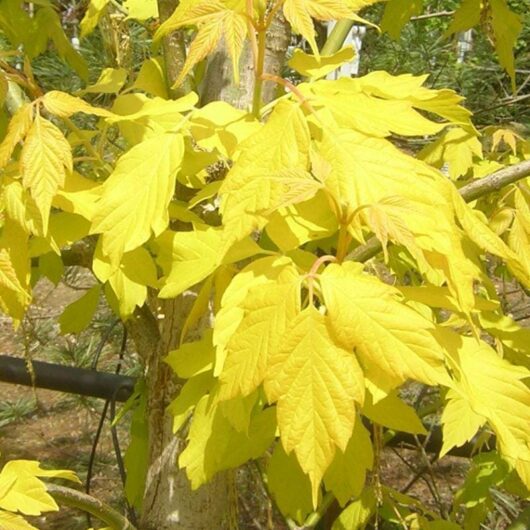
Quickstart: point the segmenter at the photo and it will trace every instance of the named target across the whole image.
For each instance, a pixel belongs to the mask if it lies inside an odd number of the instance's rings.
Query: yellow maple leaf
[[[428,145],[419,153],[418,157],[428,163],[438,168],[442,168],[446,164],[448,165],[449,175],[452,180],[464,175],[473,167],[474,162],[474,158],[483,159],[481,143],[475,135],[461,128],[457,127],[448,130],[432,144]]]
[[[195,65],[213,51],[223,37],[232,61],[235,80],[238,84],[239,68],[238,64],[245,38],[247,34],[247,19],[242,2],[234,2],[214,0],[215,1],[184,2],[174,12],[160,27],[155,34],[154,38],[155,42],[168,33],[184,26],[197,26],[198,31],[189,49],[185,63],[174,85],[179,86],[186,76]]]
[[[25,137],[33,122],[33,105],[27,104],[20,107],[12,117],[9,122],[6,134],[0,146],[0,168],[5,167],[9,161],[17,144]]]
[[[30,192],[42,216],[44,233],[47,232],[49,213],[53,197],[64,184],[66,175],[72,172],[73,161],[70,146],[60,130],[51,122],[37,115],[27,135],[21,155],[20,161],[23,185],[30,190]]]
[[[444,350],[431,333],[436,329],[432,322],[402,302],[398,291],[374,277],[363,274],[361,264],[346,263],[341,266],[335,264],[329,265],[321,276],[321,284],[324,300],[330,319],[330,325],[337,338],[345,347],[355,349],[365,369],[367,375],[376,386],[387,393],[409,378],[433,385],[449,381],[444,362]]]
[[[117,266],[124,252],[131,251],[146,242],[152,234],[159,235],[167,226],[169,221],[168,206],[175,189],[176,174],[181,164],[184,151],[182,135],[169,133],[153,137],[135,146],[119,159],[114,171],[105,183],[102,196],[97,205],[92,221],[91,233],[103,233],[102,252],[109,257],[113,266]]]
[[[250,290],[258,287],[282,282],[282,278],[292,278],[293,262],[288,257],[269,256],[254,261],[241,270],[232,280],[227,287],[222,297],[220,310],[216,313],[215,320],[213,342],[216,347],[216,360],[214,372],[216,376],[220,375],[223,369],[227,353],[227,345],[245,316],[244,304]]]
[[[482,427],[487,419],[479,415],[471,408],[470,403],[454,390],[450,389],[447,395],[447,402],[442,413],[441,420],[443,428],[443,444],[440,453],[440,458],[447,454],[453,447],[459,447],[463,445],[474,437],[480,427]]]
[[[86,11],[80,24],[81,32],[81,36],[85,36],[91,33],[96,27],[100,19],[103,15],[105,11],[106,7],[110,0],[90,0]]]
[[[300,280],[296,268],[292,266],[284,271],[274,283],[269,283],[251,288],[240,307],[244,312],[243,319],[228,344],[226,358],[222,372],[220,376],[221,388],[220,394],[222,399],[230,399],[240,395],[245,396],[251,393],[263,382],[268,368],[269,360],[279,348],[283,333],[292,319],[300,312]]]
[[[105,109],[92,106],[88,103],[80,98],[70,95],[70,94],[54,90],[46,93],[41,100],[47,111],[59,117],[69,117],[78,112],[82,112],[86,114],[92,114],[97,116],[106,117],[114,116],[111,112]]]
[[[338,448],[345,451],[352,434],[356,416],[356,404],[362,404],[364,397],[364,379],[362,371],[353,353],[336,342],[327,317],[323,315],[313,306],[309,306],[294,318],[282,341],[280,348],[270,356],[270,368],[266,376],[265,388],[268,399],[277,402],[278,426],[282,443],[287,453],[294,451],[302,469],[311,478],[313,503],[316,506],[320,483]]]
[[[283,7],[284,14],[295,32],[301,34],[308,42],[315,56],[319,58],[319,52],[315,37],[315,31],[312,18],[325,21],[333,20],[348,19],[355,20],[360,22],[367,23],[367,21],[355,15],[352,8],[354,7],[358,8],[364,6],[352,5],[348,0],[285,0]]]
[[[444,330],[442,338],[449,353],[449,359],[456,381],[451,385],[460,398],[466,401],[474,414],[481,418],[486,418],[497,436],[497,443],[501,454],[517,471],[526,486],[530,487],[530,435],[528,428],[530,421],[530,390],[525,382],[530,376],[530,371],[523,367],[510,364],[507,360],[503,359],[486,343],[469,337],[464,337]],[[444,427],[444,431],[449,437],[448,445],[454,443],[456,434],[451,432],[450,427],[462,427],[455,424]],[[470,426],[477,426],[480,420],[475,417]],[[466,435],[471,435],[471,428],[467,428]]]

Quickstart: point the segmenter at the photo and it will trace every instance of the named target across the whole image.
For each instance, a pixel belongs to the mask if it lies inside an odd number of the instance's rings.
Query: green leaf
[[[267,472],[268,488],[274,499],[279,509],[284,516],[293,518],[298,524],[302,524],[308,514],[313,512],[311,488],[311,484],[307,476],[302,470],[294,454],[287,455],[281,444],[277,443],[267,466]]]
[[[67,306],[59,318],[59,324],[61,329],[61,333],[65,334],[70,333],[79,333],[89,325],[98,306],[101,290],[99,285],[95,285],[90,289],[81,297],[71,304]]]
[[[248,460],[259,457],[274,440],[276,425],[275,417],[277,413],[272,406],[253,416],[247,433],[236,431],[218,408],[214,406],[209,406],[209,396],[204,396],[199,402],[195,410],[188,437],[188,445],[179,457],[179,466],[185,469],[194,490],[206,482],[216,473],[223,470],[238,467]]]
[[[342,507],[353,497],[358,497],[361,493],[364,487],[367,470],[372,469],[374,458],[370,435],[366,428],[364,427],[359,417],[355,423],[351,439],[349,441],[344,452],[338,450],[333,461],[324,476],[324,482],[327,491],[331,491],[337,499]]]
[[[303,76],[318,79],[325,76],[329,73],[335,70],[344,64],[352,61],[355,56],[355,51],[352,46],[348,46],[329,56],[320,55],[319,57],[307,54],[299,48],[295,49],[292,58],[288,61],[288,65]]]

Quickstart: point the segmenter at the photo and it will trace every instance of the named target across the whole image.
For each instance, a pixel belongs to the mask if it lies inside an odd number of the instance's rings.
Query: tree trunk
[[[168,93],[173,97],[177,98],[191,91],[191,84],[189,78],[184,79],[183,83],[178,87],[174,89],[171,88],[178,76],[184,64],[186,56],[184,34],[184,30],[177,30],[163,38],[162,44],[166,74],[166,78]],[[160,20],[161,23],[168,19],[175,10],[178,5],[178,0],[157,0]]]
[[[225,474],[219,474],[209,483],[197,490],[193,491],[184,471],[178,468],[178,458],[185,444],[185,439],[172,433],[172,416],[167,413],[167,407],[178,392],[180,385],[169,366],[161,360],[178,345],[181,330],[195,298],[195,293],[190,291],[175,299],[167,300],[153,300],[156,305],[156,318],[146,306],[138,312],[128,326],[139,353],[144,357],[147,372],[148,416],[149,464],[142,508],[140,528],[144,530],[223,530],[229,527],[230,504],[229,483]]]
[[[167,412],[167,407],[177,394],[181,384],[175,377],[169,366],[161,360],[170,352],[177,347],[185,319],[191,309],[195,296],[194,291],[189,291],[173,300],[153,300],[150,309],[146,306],[136,312],[134,316],[128,323],[128,329],[145,364],[148,396],[148,441],[149,461],[139,530],[226,530],[232,526],[232,484],[227,473],[220,473],[210,482],[194,492],[184,472],[178,469],[178,459],[186,441],[172,433],[172,417]],[[210,61],[201,102],[223,100],[241,108],[249,107],[252,97],[254,75],[250,47],[245,46],[240,65],[240,83],[237,87],[233,85],[231,62],[224,50],[220,48]],[[276,18],[269,31],[265,67],[268,72],[278,74],[283,64],[290,34],[289,28],[282,15]],[[165,38],[163,46],[168,83],[172,84],[185,59],[183,36],[175,33]],[[169,17],[178,4],[178,0],[158,0],[161,23]],[[265,85],[264,98],[270,101],[274,96],[274,86]]]
[[[173,417],[167,412],[167,407],[177,394],[181,385],[163,359],[169,352],[177,347],[184,323],[194,301],[195,293],[190,291],[174,299],[168,300],[152,299],[151,310],[147,305],[140,309],[128,323],[128,329],[145,364],[147,393],[148,453],[148,468],[140,520],[140,530],[224,530],[229,528],[230,499],[229,492],[229,482],[226,474],[219,474],[209,483],[193,491],[184,471],[178,468],[178,458],[185,445],[185,440],[172,432]],[[172,85],[186,59],[182,33],[175,32],[164,38],[163,47],[168,85]],[[158,4],[161,22],[167,19],[177,7],[179,0],[158,0]],[[172,96],[179,96],[190,90],[185,83]]]
[[[202,104],[220,100],[225,101],[241,109],[248,109],[252,103],[254,83],[254,68],[251,48],[247,39],[240,60],[240,81],[238,87],[233,84],[233,71],[231,59],[228,55],[224,42],[222,41],[208,63],[207,69],[203,83],[201,100]],[[285,58],[290,39],[290,27],[280,10],[273,20],[267,32],[264,71],[269,74],[280,75],[285,62]],[[276,84],[265,81],[262,94],[265,104],[273,100],[276,92]]]

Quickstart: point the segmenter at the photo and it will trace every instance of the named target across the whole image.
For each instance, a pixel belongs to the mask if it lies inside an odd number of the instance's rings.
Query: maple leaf
[[[472,435],[473,428],[480,426],[484,417],[497,434],[497,443],[501,453],[516,470],[527,487],[530,487],[530,436],[527,428],[530,423],[530,390],[525,382],[530,376],[530,371],[526,368],[510,364],[507,360],[503,359],[486,343],[472,338],[460,336],[447,330],[443,330],[441,337],[448,351],[448,358],[455,375],[455,382],[451,385],[459,398],[466,401],[473,414],[467,413],[458,424],[447,421],[450,413],[446,413],[446,421],[443,434],[449,437],[444,449],[456,443],[460,443],[465,433],[466,437]],[[459,435],[453,432],[451,428],[465,429]],[[461,425],[464,420],[468,421],[468,426]]]
[[[37,115],[27,134],[20,160],[23,184],[30,192],[42,216],[44,234],[47,232],[49,215],[52,200],[59,188],[64,185],[66,174],[71,172],[73,164],[70,146],[60,130],[51,122]]]
[[[322,185],[308,173],[310,137],[309,128],[298,104],[288,101],[282,101],[276,106],[267,123],[256,133],[248,138],[241,147],[241,154],[236,163],[227,175],[219,191],[225,236],[228,246],[266,224],[267,218],[275,209],[309,199]]]
[[[167,226],[169,221],[168,205],[174,193],[176,174],[181,164],[184,150],[182,136],[175,134],[164,134],[147,140],[135,146],[119,159],[114,171],[105,183],[103,194],[97,205],[92,221],[91,233],[103,233],[102,252],[110,258],[112,265],[117,266],[124,252],[131,251],[146,242],[152,234],[159,235]]]
[[[433,166],[441,168],[447,163],[450,178],[455,180],[459,177],[464,175],[473,167],[474,161],[474,157],[481,159],[483,158],[482,147],[480,142],[476,136],[465,130],[460,128],[452,128],[448,130],[433,143],[427,146],[419,153],[418,157]]]
[[[317,503],[319,485],[338,448],[344,451],[352,434],[356,416],[355,403],[362,404],[364,397],[364,380],[362,371],[353,353],[337,343],[331,329],[329,320],[312,305],[296,315],[287,331],[277,352],[270,354],[270,368],[265,379],[265,388],[268,399],[277,402],[277,415],[281,441],[287,453],[294,451],[302,469],[311,478],[313,505]]]
[[[325,21],[333,20],[349,19],[374,26],[360,17],[354,14],[353,10],[362,8],[372,2],[354,2],[346,0],[285,0],[283,4],[283,12],[295,32],[301,34],[308,42],[315,56],[319,59],[319,50],[315,38],[315,31],[312,18]]]
[[[387,393],[409,378],[431,384],[447,383],[448,377],[444,364],[444,350],[431,333],[436,329],[433,323],[400,301],[400,296],[397,290],[375,278],[364,274],[360,265],[353,263],[346,263],[341,266],[333,264],[327,267],[321,277],[321,284],[324,301],[329,315],[331,328],[344,347],[355,349],[367,375],[378,387]]]
[[[215,375],[221,374],[227,355],[227,347],[232,337],[241,323],[245,315],[245,302],[250,291],[260,286],[266,286],[287,283],[293,280],[293,276],[296,270],[291,259],[286,257],[271,256],[256,260],[244,268],[235,276],[226,289],[221,300],[221,307],[215,316],[215,320],[213,341],[217,349],[216,356]],[[243,380],[240,384],[244,384]]]
[[[194,490],[206,482],[217,472],[239,466],[252,458],[256,458],[262,454],[273,441],[276,429],[275,412],[273,407],[261,411],[253,416],[247,433],[237,431],[223,415],[219,408],[209,405],[209,396],[204,396],[197,404],[188,436],[188,445],[179,458],[179,466],[185,469]],[[238,450],[234,451],[235,446]]]
[[[300,310],[300,282],[297,270],[293,267],[285,270],[276,282],[257,286],[250,289],[244,301],[240,306],[245,314],[236,331],[229,341],[223,371],[220,376],[222,400],[239,396],[246,396],[256,389],[263,381],[267,372],[269,360],[278,350],[284,332],[288,325]]]
[[[33,122],[33,112],[34,106],[27,104],[20,107],[15,113],[10,120],[7,128],[7,132],[0,146],[0,168],[3,168],[8,163],[17,144],[25,137]]]
[[[165,35],[179,28],[186,26],[197,26],[198,31],[189,49],[186,60],[174,85],[179,86],[194,66],[214,50],[222,37],[226,43],[229,54],[232,60],[232,67],[236,84],[239,80],[239,60],[245,39],[247,35],[247,19],[244,9],[239,2],[226,2],[215,0],[213,1],[183,2],[175,11],[159,28],[154,37],[155,42]]]

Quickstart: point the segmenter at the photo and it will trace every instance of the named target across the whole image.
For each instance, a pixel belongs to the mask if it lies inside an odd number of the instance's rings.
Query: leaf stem
[[[330,492],[327,492],[324,496],[322,501],[317,511],[314,512],[307,517],[302,527],[303,530],[309,530],[314,528],[319,522],[325,514],[335,499],[334,495]]]
[[[308,111],[316,116],[314,109],[310,103],[295,85],[286,79],[276,75],[266,73],[262,73],[262,80],[274,82],[285,87],[297,97],[302,105],[305,106]]]
[[[67,117],[61,118],[68,127],[79,139],[82,143],[89,155],[99,162],[109,174],[112,172],[112,167],[108,163],[104,161],[100,154],[92,144],[91,142],[84,137],[82,132],[75,124],[71,119]]]
[[[348,231],[348,225],[344,223],[341,223],[339,231],[338,241],[337,245],[336,258],[339,263],[342,263],[347,255],[349,246],[352,240],[352,238]]]
[[[260,116],[261,103],[262,95],[263,75],[266,44],[266,29],[263,25],[263,20],[260,18],[259,24],[257,48],[257,57],[255,67],[255,78],[252,113],[258,120]]]

